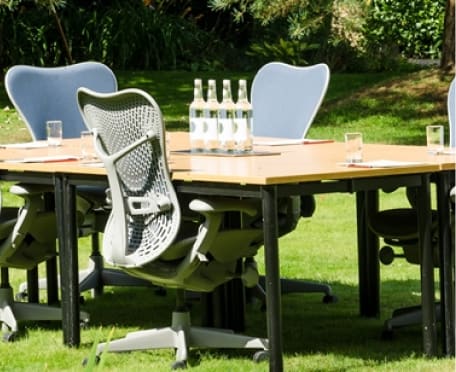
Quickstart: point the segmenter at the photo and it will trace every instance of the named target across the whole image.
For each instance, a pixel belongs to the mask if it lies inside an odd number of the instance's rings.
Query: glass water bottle
[[[194,79],[194,98],[189,108],[189,128],[190,148],[192,152],[199,152],[203,151],[205,146],[204,141],[204,110],[205,102],[203,98],[202,83],[202,79]]]
[[[230,80],[223,80],[223,99],[219,106],[218,115],[218,128],[220,149],[225,152],[231,152],[235,150],[234,130],[235,124],[235,105],[232,99],[231,88],[231,84]]]
[[[219,150],[218,125],[218,110],[219,104],[217,99],[216,88],[216,80],[209,80],[208,85],[207,100],[204,106],[204,145],[206,151],[214,152]]]
[[[246,80],[239,80],[238,100],[235,106],[235,128],[236,128],[234,136],[236,150],[242,152],[247,152],[252,151],[253,147],[252,129],[253,115],[252,107],[249,101],[248,102],[247,85]]]

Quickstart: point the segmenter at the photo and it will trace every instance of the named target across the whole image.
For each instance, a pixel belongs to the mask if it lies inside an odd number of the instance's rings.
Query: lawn
[[[280,240],[281,272],[282,276],[329,283],[340,300],[335,304],[322,304],[322,294],[294,294],[284,296],[282,302],[284,334],[284,364],[287,371],[455,371],[455,360],[448,358],[426,358],[422,356],[421,331],[419,326],[398,330],[393,340],[387,341],[381,339],[382,324],[394,308],[417,304],[420,298],[419,268],[398,258],[389,266],[381,266],[381,318],[367,319],[359,317],[357,275],[355,196],[348,194],[316,195],[317,208],[312,218],[301,219],[297,229]],[[447,125],[446,108],[446,94],[451,76],[441,76],[437,70],[427,69],[417,71],[375,74],[333,74],[327,95],[309,134],[310,138],[333,138],[340,141],[346,131],[361,131],[366,142],[424,145],[425,141],[425,126],[431,124]],[[121,337],[128,331],[167,325],[175,300],[170,290],[167,296],[159,296],[149,289],[108,287],[104,296],[94,300],[86,292],[83,308],[91,314],[90,326],[82,331],[80,348],[68,348],[62,345],[62,334],[58,323],[27,324],[28,336],[14,343],[0,343],[0,371],[82,371],[81,362],[89,353],[93,343],[106,339],[112,329],[115,337]],[[223,78],[251,80],[253,74],[233,73],[206,73],[197,75],[181,72],[130,72],[118,71],[119,88],[138,87],[150,92],[161,106],[168,130],[186,130],[188,105],[192,98],[192,82],[195,77],[215,78],[220,85]],[[250,351],[191,350],[189,364],[193,371],[268,371],[267,363],[253,364]],[[173,359],[173,350],[161,350],[107,355],[105,370],[114,371],[154,370],[167,372]],[[3,87],[0,82],[0,143],[29,139],[27,131],[7,100]],[[247,306],[247,334],[266,336],[265,315],[254,301]],[[402,189],[394,193],[382,195],[381,206],[405,205]],[[89,248],[89,239],[80,239],[80,267],[86,267]],[[14,289],[25,278],[22,271],[11,270]],[[195,302],[192,308],[194,323],[198,323],[199,303]],[[261,252],[258,261],[262,270],[263,261]],[[13,199],[6,197],[6,203],[15,203]]]

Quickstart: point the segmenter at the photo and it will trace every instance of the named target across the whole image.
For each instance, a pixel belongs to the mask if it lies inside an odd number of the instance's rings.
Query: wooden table
[[[264,229],[268,336],[270,344],[270,369],[276,371],[283,370],[279,249],[277,233],[277,198],[281,196],[338,192],[356,193],[357,205],[360,312],[361,316],[379,316],[379,282],[378,239],[371,233],[366,224],[366,213],[368,209],[378,207],[378,190],[385,187],[417,186],[419,190],[418,210],[420,233],[422,302],[424,313],[422,326],[423,334],[423,352],[428,355],[436,355],[437,343],[434,303],[434,284],[430,232],[430,174],[444,174],[455,169],[453,156],[432,156],[427,154],[425,147],[410,146],[364,145],[364,160],[384,159],[420,162],[419,165],[390,168],[358,168],[341,166],[345,152],[343,143],[326,143],[324,144],[258,147],[254,150],[275,153],[270,155],[233,157],[176,155],[172,151],[170,159],[173,181],[178,192],[200,195],[219,195],[257,198],[262,200],[264,219]],[[80,344],[79,323],[79,301],[76,227],[75,218],[75,186],[80,185],[95,185],[106,183],[105,169],[74,161],[53,163],[12,163],[0,162],[0,178],[35,183],[43,183],[55,186],[56,208],[59,236],[63,317],[64,344],[76,346]],[[49,149],[29,150],[0,149],[0,159],[46,154]],[[171,150],[180,150],[188,148],[187,133],[171,133]],[[54,151],[66,154],[80,154],[78,140],[64,140],[64,146]]]

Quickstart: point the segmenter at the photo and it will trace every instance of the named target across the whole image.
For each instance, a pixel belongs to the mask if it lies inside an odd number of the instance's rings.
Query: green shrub
[[[440,54],[443,31],[443,24],[445,8],[445,0],[420,0],[406,1],[384,0],[374,0],[365,26],[366,45],[369,53],[379,56],[398,55],[408,58],[439,58]]]
[[[101,61],[117,69],[144,69],[165,70],[202,68],[207,69],[222,66],[225,47],[214,34],[201,29],[190,19],[164,13],[144,5],[142,1],[132,0],[112,0],[108,5],[100,1],[89,2],[67,1],[66,6],[57,11],[70,48],[73,61],[96,60]],[[68,63],[54,16],[47,9],[35,6],[32,2],[11,8],[0,6],[0,28],[2,35],[0,46],[0,66],[4,68],[18,63],[45,66],[61,65]]]

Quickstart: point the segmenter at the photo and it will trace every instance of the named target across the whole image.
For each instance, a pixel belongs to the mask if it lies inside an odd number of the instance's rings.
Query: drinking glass
[[[55,147],[60,146],[62,142],[62,138],[63,136],[62,132],[63,126],[62,121],[58,120],[52,120],[46,122],[47,137],[48,146]]]
[[[363,143],[362,134],[357,132],[352,133],[346,133],[345,136],[346,160],[347,163],[357,163],[362,162],[363,158],[362,153],[363,147]]]
[[[96,155],[94,150],[93,139],[93,133],[90,131],[82,131],[81,134],[81,151],[82,159],[85,160],[91,160],[96,158]]]
[[[426,127],[427,149],[429,153],[434,154],[438,154],[443,152],[444,148],[444,129],[442,125],[430,125]]]

